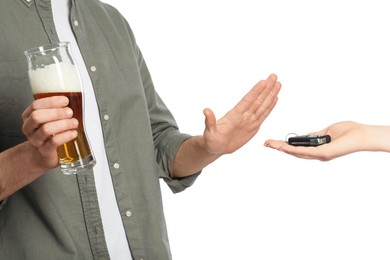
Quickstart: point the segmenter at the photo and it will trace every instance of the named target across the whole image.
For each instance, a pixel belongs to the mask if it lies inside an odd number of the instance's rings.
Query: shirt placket
[[[77,178],[84,217],[90,245],[94,259],[109,259],[109,255],[105,240],[104,231],[100,215],[100,211],[99,207],[94,178],[92,170],[91,170],[77,176]],[[47,37],[51,43],[60,42],[56,31],[52,13],[51,3],[50,0],[36,0],[37,10],[42,21]],[[79,23],[77,19],[73,18],[72,21],[72,27],[74,31],[78,29]],[[71,14],[75,5],[74,1],[72,1]]]
[[[50,43],[54,43],[59,42],[58,35],[57,35],[53,19],[52,11],[51,6],[51,1],[49,0],[38,0],[34,3],[36,3],[37,10],[43,24],[45,32],[50,42]],[[28,0],[24,1],[28,2]]]

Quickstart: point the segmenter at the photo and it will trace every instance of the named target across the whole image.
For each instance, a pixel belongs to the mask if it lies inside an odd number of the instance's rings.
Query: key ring
[[[290,137],[295,137],[299,135],[293,132],[288,134],[287,134],[285,138],[286,143]]]

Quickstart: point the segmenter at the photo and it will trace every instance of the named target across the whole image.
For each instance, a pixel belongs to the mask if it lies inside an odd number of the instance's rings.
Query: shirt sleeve
[[[200,171],[190,176],[184,177],[179,179],[170,177],[172,176],[169,170],[169,164],[174,158],[180,145],[187,139],[191,137],[191,135],[180,132],[177,124],[172,113],[170,111],[156,91],[150,74],[142,54],[136,43],[133,35],[134,46],[138,61],[138,65],[142,80],[149,113],[150,121],[155,149],[156,159],[160,169],[160,178],[163,178],[173,192],[175,193],[183,191],[192,185],[200,174]]]
[[[168,168],[168,164],[175,156],[178,149],[182,142],[191,137],[190,135],[184,134],[177,132],[176,134],[172,133],[168,134],[169,137],[163,139],[159,144],[161,147],[161,149],[156,149],[157,157],[158,164],[164,169],[160,175],[164,180],[173,192],[176,193],[183,191],[194,183],[198,176],[200,175],[201,171],[198,172],[190,176],[185,177],[181,178],[172,178]]]

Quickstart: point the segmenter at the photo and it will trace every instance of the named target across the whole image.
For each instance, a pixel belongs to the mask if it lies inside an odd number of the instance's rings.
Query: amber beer
[[[37,99],[54,96],[65,96],[70,100],[68,105],[73,111],[73,117],[77,119],[79,123],[77,130],[77,138],[57,148],[57,152],[59,157],[60,164],[69,164],[87,157],[91,156],[91,151],[89,147],[85,132],[84,133],[83,118],[83,111],[82,92],[72,92],[66,93],[56,92],[54,93],[42,93],[34,94],[34,98]]]
[[[68,107],[72,109],[73,113],[73,117],[77,119],[79,123],[77,130],[77,137],[71,141],[57,148],[61,171],[65,174],[74,174],[83,170],[88,169],[94,166],[95,162],[93,154],[89,145],[88,139],[84,129],[83,110],[83,95],[80,77],[69,48],[69,43],[60,43],[39,47],[25,52],[29,65],[29,69],[28,73],[34,98],[37,99],[55,96],[66,96],[69,100]]]

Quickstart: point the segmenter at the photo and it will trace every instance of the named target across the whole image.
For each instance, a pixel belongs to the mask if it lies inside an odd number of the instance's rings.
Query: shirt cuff
[[[177,193],[183,191],[192,185],[200,174],[201,174],[201,171],[199,171],[199,172],[189,176],[178,179],[166,178],[164,178],[164,180],[172,191],[173,193]]]

